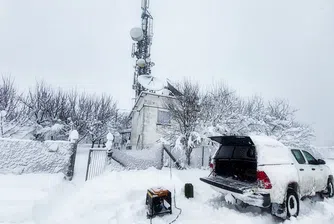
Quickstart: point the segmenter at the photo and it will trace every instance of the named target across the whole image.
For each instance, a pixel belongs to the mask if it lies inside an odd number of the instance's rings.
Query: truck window
[[[233,156],[232,158],[239,159],[255,159],[255,149],[253,147],[245,146],[236,146],[234,151]]]
[[[304,164],[306,163],[305,159],[300,150],[291,150],[292,153],[299,164]]]
[[[218,151],[215,157],[215,158],[220,159],[227,159],[231,158],[234,150],[234,146],[221,146]]]
[[[255,160],[256,158],[256,154],[255,149],[254,147],[246,146],[221,146],[219,150],[215,156],[215,158],[220,159],[232,159],[230,158],[237,159],[248,159]]]
[[[305,157],[309,164],[314,164],[312,165],[318,164],[317,160],[309,153],[308,152],[303,150],[303,155],[304,153]]]

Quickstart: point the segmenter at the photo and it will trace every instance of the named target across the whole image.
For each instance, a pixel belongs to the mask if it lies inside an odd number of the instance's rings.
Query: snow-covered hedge
[[[5,139],[0,139],[0,173],[10,173],[14,174],[31,173],[52,173],[65,172],[69,164],[70,152],[70,143],[62,141],[47,141],[43,142],[27,140]]]

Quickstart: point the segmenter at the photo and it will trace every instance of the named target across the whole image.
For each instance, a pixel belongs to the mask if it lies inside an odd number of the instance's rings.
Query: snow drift
[[[71,153],[70,148],[71,146],[69,142],[57,141],[47,141],[43,142],[27,140],[0,139],[0,173],[22,174],[23,173],[55,173],[62,172],[66,171],[69,164],[69,160]]]
[[[71,191],[70,197],[63,196],[60,202],[57,196],[43,199],[48,202],[41,210],[35,209],[34,220],[36,224],[61,224],[65,223],[78,224],[104,223],[112,224],[116,223],[129,224],[146,224],[151,222],[146,217],[145,201],[146,191],[148,188],[162,186],[170,190],[176,197],[176,205],[182,209],[182,213],[176,223],[184,224],[223,223],[266,224],[283,223],[268,213],[264,213],[257,209],[252,207],[239,211],[226,203],[219,193],[214,192],[211,187],[199,181],[199,177],[207,176],[208,171],[196,169],[191,169],[179,171],[173,169],[171,178],[169,169],[157,170],[153,168],[145,170],[138,170],[106,173],[92,180],[87,182],[80,188]],[[334,207],[334,199],[328,199],[315,202],[308,199],[302,202],[300,216],[284,222],[284,224],[312,224],[316,222],[327,224],[333,223],[334,217],[333,211]],[[152,220],[154,224],[164,224],[169,223],[178,216],[179,211],[173,207],[173,214],[161,217],[157,217]],[[191,182],[194,186],[194,198],[188,199],[184,198],[184,184]]]
[[[50,199],[51,194],[50,193],[55,191],[55,189],[63,189],[63,184],[67,184],[63,179],[63,175],[59,174],[30,174],[16,175],[8,174],[6,175],[0,174],[0,223],[33,223],[28,221],[33,220],[33,210],[37,207],[37,202],[46,198]],[[60,196],[60,192],[58,190],[57,194],[58,198]]]

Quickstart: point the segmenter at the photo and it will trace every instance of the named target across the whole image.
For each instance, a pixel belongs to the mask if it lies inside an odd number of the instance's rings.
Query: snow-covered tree
[[[206,136],[215,135],[239,135],[262,134],[274,137],[283,142],[283,143],[292,147],[304,147],[309,146],[313,136],[313,131],[308,125],[300,123],[296,119],[296,110],[293,109],[287,101],[278,99],[273,100],[266,103],[261,96],[254,96],[246,99],[236,96],[234,92],[229,89],[226,85],[218,84],[208,91],[207,91],[202,100],[202,125]]]
[[[266,128],[265,133],[270,136],[275,136],[279,140],[285,144],[292,147],[304,147],[302,148],[310,147],[310,143],[314,136],[314,132],[312,128],[308,125],[300,123],[296,119],[296,110],[292,108],[288,102],[284,100],[277,99],[269,102],[266,108],[265,114],[263,119],[266,124]]]
[[[21,102],[28,108],[29,123],[32,127],[31,134],[34,136],[35,140],[43,140],[47,137],[53,138],[61,135],[63,139],[70,133],[62,133],[64,127],[66,123],[67,109],[67,96],[64,92],[60,90],[56,91],[50,86],[43,82],[37,82],[35,88],[29,90],[28,94],[24,97],[21,98]]]
[[[201,137],[197,129],[200,123],[200,100],[199,85],[188,80],[184,80],[184,81],[176,85],[177,89],[183,94],[179,96],[175,96],[175,98],[169,98],[165,100],[165,104],[166,108],[169,112],[172,118],[172,126],[169,130],[170,139],[172,139],[176,142],[175,147],[179,149],[184,151],[186,157],[186,161],[187,165],[190,165],[191,154],[193,150],[201,141]]]
[[[92,148],[97,141],[100,147],[100,145],[102,140],[104,139],[108,132],[108,123],[115,121],[116,113],[116,104],[111,97],[103,95],[100,97],[94,97],[92,98],[93,104],[91,113],[87,122],[88,127],[87,131],[88,131],[87,135],[90,139],[92,143]]]
[[[236,134],[240,134],[239,132],[243,129],[244,125],[242,124],[244,120],[242,115],[240,111],[242,106],[241,101],[230,88],[226,85],[219,83],[207,91],[204,95],[202,101],[201,107],[201,111],[202,125],[206,131],[206,135],[212,135],[219,134],[223,135]]]
[[[19,99],[21,95],[18,92],[14,85],[14,80],[9,76],[2,76],[0,82],[0,109],[2,116],[0,116],[1,122],[0,121],[1,131],[1,137],[9,137],[18,132],[22,131],[23,126],[27,123],[28,118],[27,114],[26,107],[20,103]]]

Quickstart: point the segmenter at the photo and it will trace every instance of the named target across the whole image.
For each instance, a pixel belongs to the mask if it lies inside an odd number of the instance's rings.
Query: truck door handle
[[[305,170],[301,168],[301,169],[298,170],[303,171]]]
[[[313,172],[315,169],[316,168],[312,168]]]

